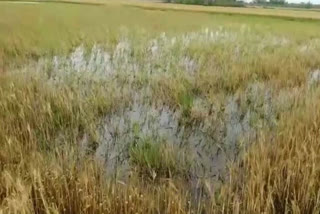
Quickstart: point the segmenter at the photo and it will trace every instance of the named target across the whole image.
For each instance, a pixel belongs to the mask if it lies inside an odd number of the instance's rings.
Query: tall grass
[[[267,133],[262,135],[257,144],[250,149],[241,162],[234,170],[230,179],[230,186],[226,187],[227,200],[230,205],[225,211],[230,212],[259,213],[319,213],[319,173],[318,163],[319,139],[319,112],[316,110],[319,106],[319,89],[305,98],[304,98],[292,112],[283,115],[279,125],[279,131],[277,135]]]
[[[90,49],[80,46],[69,55],[47,56],[34,63],[0,74],[0,213],[69,213],[235,213],[319,213],[319,114],[320,78],[317,70],[320,65],[319,39],[307,37],[302,43],[291,37],[260,34],[245,26],[236,29],[222,28],[206,29],[196,32],[173,35],[161,34],[151,39],[140,36],[133,36],[128,32],[121,36],[121,40],[103,46],[95,45]]]

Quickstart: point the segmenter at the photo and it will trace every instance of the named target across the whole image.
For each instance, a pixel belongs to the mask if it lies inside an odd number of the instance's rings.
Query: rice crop
[[[218,24],[227,15],[217,15],[214,25],[203,23],[189,29],[187,24],[173,29],[183,22],[177,21],[173,24],[161,24],[161,30],[148,26],[148,22],[141,22],[137,28],[108,26],[108,33],[91,34],[90,30],[99,28],[80,29],[84,32],[82,39],[74,43],[65,42],[77,31],[75,26],[68,35],[61,26],[62,37],[56,48],[53,44],[44,43],[54,38],[33,40],[29,38],[19,41],[26,47],[17,49],[22,55],[11,56],[6,41],[14,41],[14,37],[0,37],[4,58],[9,60],[3,64],[4,71],[0,75],[0,213],[78,214],[101,213],[266,213],[319,213],[320,201],[319,135],[320,111],[320,38],[312,27],[318,23],[314,21],[307,22],[304,26],[305,32],[295,33],[294,25],[303,25],[297,21],[280,20],[270,27],[268,32],[255,24],[262,20],[271,21],[275,18],[260,17],[250,21],[248,17],[239,17],[239,25],[230,24],[236,17],[230,17]],[[185,17],[190,13],[165,11],[173,17]],[[30,56],[31,43],[40,51],[36,57]],[[199,14],[194,16],[202,20],[210,20],[211,15]],[[88,6],[75,5],[74,15]],[[123,10],[148,12],[137,9],[114,6]],[[37,25],[28,32],[44,32]],[[101,7],[93,9],[97,13],[108,9]],[[142,19],[139,15],[128,23]],[[58,28],[57,21],[52,21],[54,28]],[[69,18],[64,26],[71,26]],[[287,28],[275,31],[286,24]],[[61,49],[63,41],[67,50]],[[11,6],[2,10],[12,10]]]

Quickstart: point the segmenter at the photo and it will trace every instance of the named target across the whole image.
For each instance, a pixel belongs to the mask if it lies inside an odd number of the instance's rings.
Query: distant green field
[[[118,4],[113,2],[100,5],[86,5],[63,3],[15,4],[4,2],[0,2],[0,51],[1,67],[8,65],[13,61],[16,63],[25,59],[33,58],[36,59],[45,54],[55,54],[69,52],[72,48],[81,44],[91,45],[94,43],[103,43],[118,39],[119,32],[124,29],[131,31],[139,31],[144,30],[145,36],[150,36],[160,32],[165,32],[171,34],[196,30],[207,27],[223,26],[232,29],[239,29],[242,25],[246,25],[258,33],[267,34],[272,33],[276,35],[283,35],[300,40],[317,36],[320,31],[320,21],[291,20],[278,18],[215,13],[203,13],[197,10],[197,14],[191,11],[179,11],[168,10],[161,5],[157,7],[157,3],[151,4],[153,8],[144,8],[139,4],[135,3],[127,4]]]

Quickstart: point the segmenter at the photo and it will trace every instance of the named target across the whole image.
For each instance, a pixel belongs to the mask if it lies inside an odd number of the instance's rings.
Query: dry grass
[[[279,134],[275,136],[272,134],[264,134],[260,139],[258,144],[252,147],[241,163],[232,173],[234,173],[230,180],[230,186],[226,187],[227,199],[223,198],[231,204],[226,210],[232,213],[319,213],[319,179],[320,173],[318,165],[319,157],[319,114],[316,109],[319,107],[318,90],[302,100],[294,111],[283,115],[280,124]]]
[[[12,60],[0,76],[0,214],[36,214],[165,213],[172,214],[213,213],[320,213],[320,170],[319,166],[320,82],[320,42],[316,21],[303,22],[261,17],[214,15],[181,11],[152,11],[116,5],[105,7],[82,5],[51,5],[61,12],[59,17],[44,4],[35,6],[17,5],[0,8],[2,18],[6,17],[13,11],[29,15],[23,21],[21,15],[4,22],[0,18],[0,52],[3,58]],[[75,42],[72,38],[83,32],[81,39]],[[21,65],[20,54],[29,63]],[[127,28],[118,31],[119,24],[126,24]],[[79,18],[91,6],[90,13]],[[260,26],[261,22],[268,23],[268,28]],[[114,17],[113,21],[106,21],[105,17]],[[108,29],[109,34],[104,34],[101,28]],[[137,28],[128,25],[138,22]],[[43,22],[39,17],[51,19]],[[34,15],[40,6],[43,10]],[[145,16],[158,19],[146,20]],[[200,30],[203,25],[210,28]],[[79,43],[84,45],[74,49]]]

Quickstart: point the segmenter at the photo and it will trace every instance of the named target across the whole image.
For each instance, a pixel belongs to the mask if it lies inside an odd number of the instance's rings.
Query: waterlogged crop
[[[85,45],[79,45],[68,55],[47,56],[1,76],[0,95],[0,170],[0,213],[196,213],[316,213],[319,206],[319,170],[317,164],[319,157],[319,95],[320,40],[313,37],[302,42],[282,36],[254,33],[249,26],[244,25],[235,30],[219,27],[175,35],[160,34],[154,37],[130,36],[130,30],[115,44],[96,44],[89,48]]]

